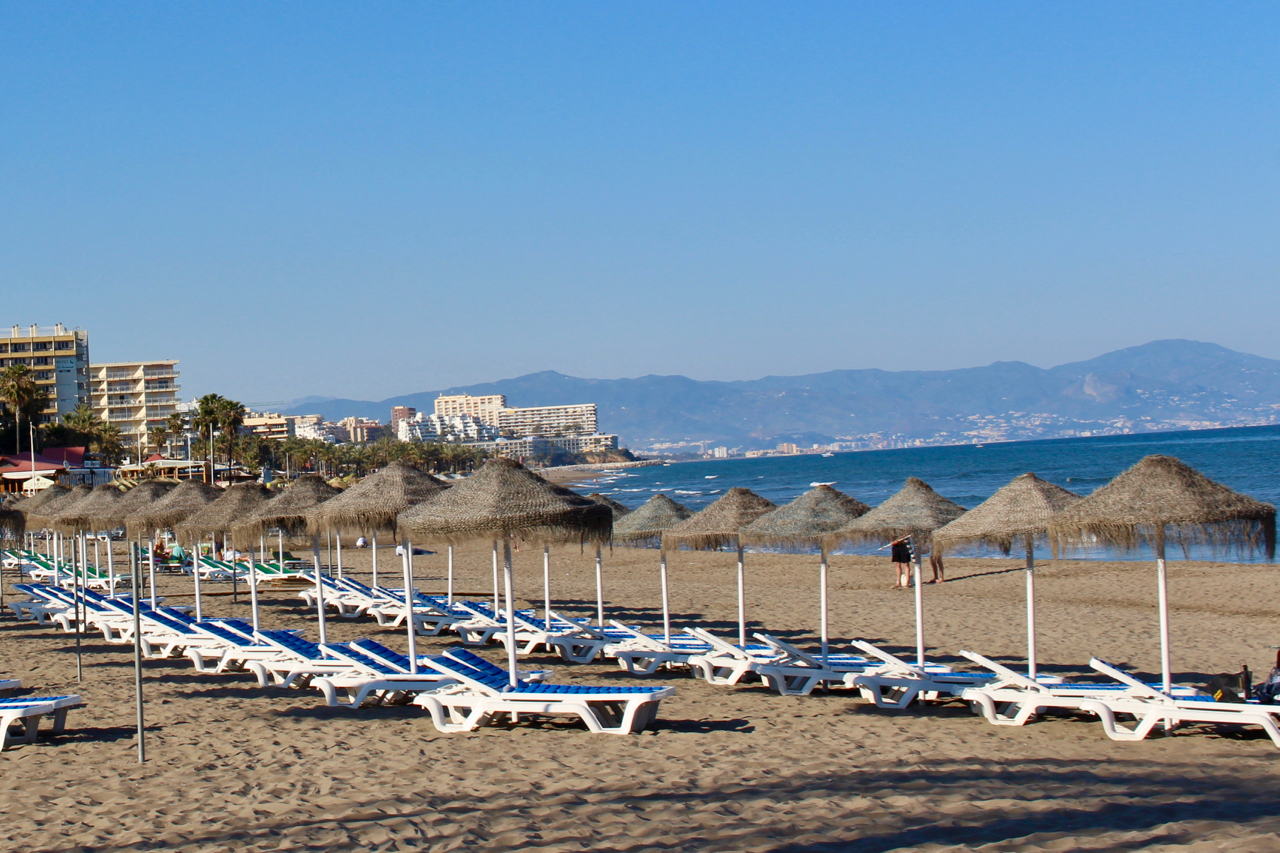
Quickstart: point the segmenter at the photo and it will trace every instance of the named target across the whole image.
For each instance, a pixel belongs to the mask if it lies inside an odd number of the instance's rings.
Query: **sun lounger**
[[[806,653],[795,646],[769,634],[755,633],[756,638],[779,654],[779,658],[775,662],[760,664],[755,671],[773,690],[782,695],[808,695],[819,685],[849,686],[848,676],[873,672],[882,666],[881,662],[864,657],[846,654],[828,654],[825,661],[820,657]]]
[[[922,667],[907,662],[864,640],[853,640],[851,644],[871,658],[880,662],[880,666],[865,673],[850,673],[845,676],[846,685],[859,689],[863,698],[882,708],[901,709],[916,701],[948,701],[962,698],[965,689],[989,684],[993,678],[990,674],[956,671],[947,665],[927,664]]]
[[[710,645],[687,635],[673,635],[668,643],[664,635],[647,634],[615,620],[610,621],[613,632],[608,635],[612,640],[603,650],[604,657],[616,659],[621,668],[632,674],[641,675],[650,675],[662,668],[688,667],[691,656],[707,654],[712,650]]]
[[[321,644],[320,648],[330,657],[347,665],[348,672],[319,676],[312,679],[312,685],[320,689],[330,707],[360,707],[364,705],[405,704],[422,691],[436,689],[457,681],[429,667],[416,674],[410,672],[409,659],[367,639],[349,644]]]
[[[0,692],[5,692],[15,690],[21,688],[21,679],[0,679]]]
[[[443,732],[471,731],[504,715],[515,722],[522,716],[570,716],[578,718],[593,732],[619,734],[639,732],[655,721],[660,701],[674,694],[674,687],[660,687],[561,685],[518,681],[514,688],[510,686],[508,672],[462,647],[452,647],[442,655],[422,659],[425,664],[459,683],[419,694],[414,703],[428,710],[437,729]]]
[[[720,638],[703,629],[695,627],[685,627],[685,633],[707,644],[711,648],[708,652],[690,657],[688,662],[695,675],[699,675],[710,684],[733,687],[749,676],[757,676],[760,666],[780,662],[784,657],[779,651],[764,644],[749,644],[743,648]]]
[[[0,752],[13,742],[34,743],[37,737],[40,719],[52,717],[52,733],[60,733],[65,730],[66,717],[69,711],[84,706],[78,694],[65,696],[0,698]],[[21,727],[22,733],[16,736],[10,729]]]

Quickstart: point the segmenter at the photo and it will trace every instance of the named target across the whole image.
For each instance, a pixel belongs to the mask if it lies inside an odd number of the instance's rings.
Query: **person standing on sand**
[[[911,551],[908,544],[909,536],[904,536],[890,543],[891,549],[891,560],[895,567],[896,583],[893,589],[902,589],[909,587],[909,566],[911,559]]]
[[[927,583],[934,584],[945,582],[943,558],[941,553],[936,548],[931,554],[930,562],[933,573],[933,579]]]

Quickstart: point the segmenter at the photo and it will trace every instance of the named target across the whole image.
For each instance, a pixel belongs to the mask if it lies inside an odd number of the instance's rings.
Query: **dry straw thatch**
[[[933,543],[941,552],[964,543],[980,542],[997,547],[1007,555],[1015,542],[1029,537],[1033,540],[1046,534],[1050,519],[1058,513],[1080,501],[1081,496],[1040,478],[1032,472],[1016,477],[989,498],[960,517],[934,532]]]
[[[163,479],[148,479],[140,481],[123,493],[121,500],[115,505],[112,517],[102,519],[107,527],[121,526],[129,516],[158,502],[178,487],[178,481]]]
[[[114,518],[117,508],[125,495],[115,484],[104,484],[94,488],[91,494],[58,513],[53,520],[56,526],[65,533],[81,530],[97,531],[103,529],[102,518]]]
[[[1151,543],[1162,556],[1164,541],[1173,541],[1185,549],[1198,542],[1215,547],[1245,550],[1260,549],[1274,560],[1276,533],[1276,508],[1215,482],[1172,456],[1148,455],[1106,485],[1054,517],[1048,529],[1055,548],[1076,546],[1088,543],[1094,538],[1123,550],[1132,550],[1143,542]]]
[[[307,513],[339,494],[341,490],[332,487],[317,474],[303,474],[284,491],[261,506],[233,529],[237,547],[246,547],[257,542],[269,528],[282,528],[287,535],[299,534],[307,527]]]
[[[697,550],[713,550],[725,546],[737,546],[739,533],[746,526],[768,512],[776,508],[775,504],[745,488],[735,486],[719,499],[685,521],[667,530],[663,535],[663,547],[675,547],[686,545]]]
[[[605,495],[598,493],[591,493],[587,497],[591,500],[602,505],[607,506],[612,510],[615,523],[625,516],[630,514],[632,511],[622,504]]]
[[[270,500],[274,494],[266,486],[255,482],[246,482],[229,486],[222,496],[193,513],[177,526],[176,532],[183,536],[199,538],[205,535],[229,532],[242,521],[260,509],[261,505]]]
[[[129,535],[133,537],[148,535],[157,530],[172,529],[205,506],[221,497],[224,493],[220,488],[194,480],[186,480],[158,500],[142,507],[127,516],[125,521]]]
[[[629,513],[623,518],[615,521],[612,537],[615,542],[642,545],[655,545],[660,544],[663,533],[694,515],[692,511],[663,494],[657,494],[639,508]]]
[[[338,495],[315,507],[306,514],[307,526],[311,533],[327,532],[360,534],[394,530],[397,517],[411,508],[434,498],[450,486],[402,461],[395,461],[379,471],[359,481]]]
[[[832,534],[826,539],[829,545],[889,540],[912,535],[918,555],[928,550],[932,532],[953,521],[965,512],[964,508],[940,495],[926,483],[916,477],[909,477],[901,490],[881,504]]]
[[[81,484],[74,487],[69,491],[44,503],[36,510],[27,512],[27,526],[33,528],[55,528],[57,516],[72,507],[76,503],[85,499],[91,494],[93,487]]]
[[[565,542],[608,541],[612,527],[612,511],[607,507],[549,482],[512,460],[498,457],[485,462],[477,472],[434,499],[402,515],[398,522],[407,533],[422,539],[453,543],[476,539],[511,538],[542,543]]]
[[[740,537],[743,543],[769,545],[805,545],[819,543],[826,536],[838,530],[869,511],[869,506],[827,485],[820,485],[801,495],[789,503],[769,512],[742,528]]]
[[[24,513],[24,517],[36,511],[49,502],[69,493],[71,489],[56,483],[30,496],[21,499],[11,504],[9,508]]]
[[[21,511],[8,507],[2,507],[0,511],[0,540],[18,541],[22,539],[25,529],[26,520],[24,515]]]

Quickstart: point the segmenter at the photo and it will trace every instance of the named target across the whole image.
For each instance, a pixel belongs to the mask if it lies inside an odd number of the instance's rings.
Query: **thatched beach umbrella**
[[[69,488],[56,483],[31,495],[18,499],[10,504],[9,508],[22,514],[24,530],[33,531],[39,528],[31,521],[30,516],[46,504],[70,492]],[[53,557],[53,542],[52,538],[46,538],[46,556]],[[34,551],[34,532],[31,544]]]
[[[345,532],[370,533],[373,547],[373,585],[378,586],[377,540],[379,532],[396,532],[397,517],[419,503],[429,500],[442,490],[448,488],[447,484],[401,460],[397,460],[379,471],[363,479],[307,513],[308,528],[314,533],[332,531],[340,535]]]
[[[77,503],[87,498],[94,491],[92,486],[82,484],[74,487],[68,491],[43,502],[36,508],[23,510],[26,514],[28,526],[55,529],[57,525],[55,520],[59,514],[71,508]]]
[[[1150,454],[1091,495],[1059,513],[1050,521],[1049,533],[1056,546],[1078,546],[1090,541],[1100,541],[1127,551],[1146,543],[1152,547],[1156,555],[1163,687],[1166,693],[1172,689],[1165,554],[1166,541],[1172,540],[1186,550],[1194,544],[1263,551],[1269,560],[1274,560],[1276,536],[1276,508],[1239,493],[1208,478],[1174,457]]]
[[[817,544],[820,549],[820,626],[821,648],[824,662],[828,659],[829,639],[828,612],[828,550],[824,538],[870,510],[869,506],[827,485],[819,485],[785,505],[767,513],[744,527],[739,538],[747,544],[795,546]]]
[[[598,543],[596,547],[595,564],[595,569],[597,592],[597,623],[600,628],[604,628],[603,583],[602,558],[602,545]],[[607,496],[599,493],[591,493],[587,497],[594,502],[609,507],[612,511],[614,524],[631,512],[627,507]]]
[[[635,546],[658,546],[660,550],[660,578],[664,633],[667,643],[671,640],[668,577],[666,552],[662,545],[662,536],[665,531],[693,516],[692,511],[663,494],[657,494],[639,508],[614,524],[613,541]]]
[[[156,607],[155,576],[155,539],[158,532],[164,530],[174,530],[178,525],[210,503],[220,498],[224,493],[221,488],[193,480],[185,480],[157,500],[143,506],[125,517],[125,522],[128,535],[136,539],[140,547],[144,531],[148,537],[148,569],[151,606]],[[197,576],[201,565],[198,546],[191,552],[193,571]]]
[[[513,460],[498,458],[489,460],[474,474],[435,499],[401,516],[400,523],[408,533],[420,538],[451,543],[469,540],[501,538],[503,542],[505,595],[508,618],[507,649],[511,686],[515,686],[517,678],[511,546],[512,539],[544,542],[602,542],[608,540],[612,526],[612,513],[608,508],[551,484]]]
[[[104,484],[96,487],[90,495],[58,513],[53,520],[63,531],[72,533],[87,532],[94,535],[95,565],[98,560],[98,546],[97,531],[104,529],[104,518],[108,529],[112,526],[109,522],[117,517],[119,507],[125,496],[116,484]],[[116,579],[111,545],[108,538],[107,557],[110,594],[114,597],[116,590]]]
[[[286,533],[293,535],[306,529],[308,512],[342,492],[328,484],[317,474],[304,474],[295,480],[283,493],[260,505],[244,521],[233,528],[233,540],[237,547],[245,547],[250,551],[249,574],[252,625],[256,632],[259,628],[259,612],[257,588],[257,572],[254,563],[254,545],[261,541],[267,529],[274,527],[280,531],[280,558],[283,566],[284,552],[283,538]],[[317,587],[321,587],[318,534],[313,534],[313,556]],[[318,594],[318,604],[321,608],[319,619],[324,622],[322,591]]]
[[[193,513],[179,524],[176,532],[190,538],[194,552],[198,553],[199,541],[203,536],[229,532],[239,523],[256,512],[262,505],[273,497],[273,493],[264,485],[256,482],[246,482],[229,486],[222,496]],[[194,572],[195,598],[195,615],[198,621],[202,616],[200,589],[200,574],[197,566]],[[237,575],[233,559],[231,568],[234,585]]]
[[[685,545],[697,550],[717,550],[726,544],[737,548],[738,612],[740,646],[746,646],[745,593],[745,581],[743,545],[739,537],[739,530],[775,508],[775,504],[745,488],[733,487],[719,499],[685,521],[668,529],[663,535],[663,548]]]
[[[917,660],[918,666],[924,666],[923,597],[921,578],[921,555],[930,548],[931,535],[934,531],[961,516],[966,511],[963,507],[939,495],[927,484],[918,478],[909,477],[901,490],[881,504],[834,533],[828,539],[829,543],[845,542],[856,543],[897,539],[906,536],[911,536],[914,555]]]
[[[941,552],[965,543],[979,542],[994,546],[1008,553],[1017,540],[1026,541],[1026,570],[1027,652],[1029,678],[1035,679],[1037,672],[1036,653],[1035,582],[1034,546],[1037,539],[1046,536],[1050,518],[1080,500],[1080,496],[1028,472],[1015,478],[985,501],[933,533],[933,546]]]

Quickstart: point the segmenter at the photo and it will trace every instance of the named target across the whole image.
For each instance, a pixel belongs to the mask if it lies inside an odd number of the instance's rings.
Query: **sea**
[[[823,482],[874,507],[899,490],[908,476],[919,477],[944,496],[970,509],[1017,476],[1028,472],[1086,496],[1141,459],[1152,454],[1175,456],[1218,482],[1273,505],[1280,502],[1280,426],[1267,426],[884,450],[685,462],[623,470],[575,484],[576,491],[602,493],[633,509],[660,492],[695,511],[706,507],[731,487],[743,486],[780,505]],[[1099,547],[1076,556],[1109,559],[1150,559],[1146,552],[1115,553]],[[1227,555],[1196,551],[1186,557],[1257,561],[1263,556],[1234,553]],[[873,547],[850,549],[854,554],[875,551]],[[1037,553],[1038,560],[1048,557],[1047,546]],[[964,553],[990,554],[980,547]]]

